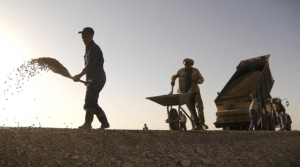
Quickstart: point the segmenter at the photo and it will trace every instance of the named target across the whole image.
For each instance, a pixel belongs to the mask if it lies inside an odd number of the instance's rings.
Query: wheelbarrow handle
[[[173,88],[174,86],[172,84],[171,91],[169,94],[170,95],[174,94],[173,93]]]

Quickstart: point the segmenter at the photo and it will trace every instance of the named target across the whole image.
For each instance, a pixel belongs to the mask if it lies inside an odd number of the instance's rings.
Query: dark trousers
[[[186,104],[192,116],[194,124],[193,122],[193,124],[198,127],[200,123],[200,125],[204,125],[205,123],[203,102],[201,97],[200,92],[194,92],[190,97],[189,102]],[[197,108],[198,114],[197,113],[195,108]],[[199,113],[199,117],[198,119],[198,115]]]
[[[286,130],[286,123],[285,116],[284,112],[276,112],[277,119],[280,119],[281,124],[280,125],[280,129],[282,130]]]
[[[180,130],[185,130],[186,131],[187,130],[186,126],[186,122],[180,122]]]
[[[100,106],[98,104],[99,93],[100,93],[104,86],[106,81],[106,80],[105,76],[101,81],[93,82],[87,86],[85,98],[84,110],[87,110],[85,109],[89,108],[95,109],[95,114],[98,118],[101,123],[107,121],[106,116],[104,112]]]
[[[250,116],[251,120],[249,128],[249,130],[252,130],[254,127],[254,130],[257,130],[257,122],[256,111],[253,109],[251,109],[250,112]]]

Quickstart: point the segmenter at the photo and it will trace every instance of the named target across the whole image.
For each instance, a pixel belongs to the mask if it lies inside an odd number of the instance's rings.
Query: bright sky
[[[107,81],[103,90],[100,94],[99,103],[106,113],[112,129],[141,129],[146,122],[150,129],[168,129],[168,124],[164,123],[167,116],[166,108],[144,98],[159,95],[170,93],[170,78],[179,68],[183,67],[182,60],[186,58],[192,58],[195,62],[194,67],[198,68],[206,81],[200,87],[203,101],[206,123],[211,130],[216,129],[213,124],[216,120],[216,108],[214,100],[236,70],[236,66],[242,60],[267,54],[271,54],[270,65],[275,82],[271,94],[274,97],[288,98],[291,106],[286,109],[293,119],[292,129],[300,129],[300,118],[299,106],[300,60],[300,0],[266,0],[262,1],[220,0],[207,1],[203,0],[192,0],[188,1],[170,0],[159,1],[119,0],[111,1],[97,0],[81,1],[77,0],[69,1],[54,0],[50,1],[14,1],[0,0],[0,77],[0,91],[7,89],[7,85],[2,84],[7,80],[7,74],[12,72],[13,67],[18,67],[25,60],[41,57],[51,57],[57,59],[66,67],[72,75],[78,74],[84,67],[83,58],[85,47],[78,32],[88,26],[92,27],[95,31],[94,41],[100,46],[104,54],[105,62],[104,66],[107,76]],[[11,126],[27,126],[41,123],[43,127],[68,127],[76,128],[84,123],[85,112],[83,106],[86,86],[50,72],[37,76],[26,82],[21,94],[0,94],[0,125]],[[100,123],[94,118],[93,127],[99,129]],[[186,125],[191,128],[189,121]]]

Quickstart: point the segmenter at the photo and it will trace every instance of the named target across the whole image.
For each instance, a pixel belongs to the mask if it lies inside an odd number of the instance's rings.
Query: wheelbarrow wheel
[[[179,117],[176,109],[172,109],[170,112],[169,118],[170,120],[171,121],[178,119]],[[171,122],[169,124],[170,129],[173,130],[179,130],[179,120],[177,121]]]

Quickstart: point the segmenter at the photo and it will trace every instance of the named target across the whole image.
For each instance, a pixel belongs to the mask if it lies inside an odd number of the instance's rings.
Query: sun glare
[[[17,116],[21,118],[29,114],[36,109],[36,102],[31,99],[36,98],[35,85],[34,83],[26,83],[25,88],[22,92],[23,93],[19,93],[13,89],[15,86],[15,78],[16,77],[12,76],[13,81],[8,79],[8,74],[15,75],[17,69],[23,62],[25,59],[27,62],[28,58],[22,53],[20,45],[10,36],[2,31],[0,31],[0,54],[1,58],[0,71],[0,92],[1,90],[0,99],[1,101],[0,106],[1,122],[3,122],[3,119],[10,119]],[[30,111],[26,111],[26,106],[31,105]]]

